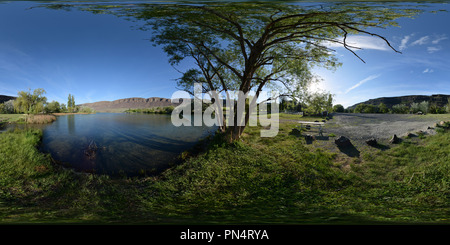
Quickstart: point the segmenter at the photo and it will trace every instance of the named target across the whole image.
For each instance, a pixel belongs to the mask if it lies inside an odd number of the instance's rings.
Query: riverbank
[[[78,173],[55,165],[49,155],[42,154],[37,148],[43,133],[37,130],[6,132],[0,135],[0,222],[5,223],[108,223],[195,224],[449,224],[450,166],[449,155],[450,132],[443,132],[432,136],[409,138],[397,145],[391,145],[388,149],[378,148],[361,149],[361,155],[350,157],[344,166],[340,155],[308,144],[304,137],[294,130],[297,119],[314,121],[320,119],[280,114],[280,130],[278,136],[271,138],[260,138],[260,127],[247,127],[241,140],[232,144],[227,144],[218,136],[208,139],[205,149],[199,154],[186,158],[185,162],[171,168],[157,176],[114,179],[104,176]]]

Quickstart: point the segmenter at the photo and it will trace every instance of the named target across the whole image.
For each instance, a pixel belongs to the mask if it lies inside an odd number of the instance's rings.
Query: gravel
[[[324,129],[324,135],[333,133],[337,136],[345,136],[353,140],[366,140],[371,138],[382,139],[390,139],[394,134],[400,137],[404,136],[408,133],[415,133],[422,131],[427,134],[433,134],[436,132],[432,129],[428,129],[428,127],[433,128],[435,123],[441,121],[435,117],[419,115],[397,114],[371,114],[349,113],[334,113],[331,120],[326,123]]]

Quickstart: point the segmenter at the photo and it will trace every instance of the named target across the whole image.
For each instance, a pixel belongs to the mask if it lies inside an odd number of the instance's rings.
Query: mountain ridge
[[[403,96],[385,97],[381,97],[373,99],[370,99],[366,101],[358,103],[348,107],[348,109],[354,109],[357,105],[361,104],[365,104],[377,106],[382,103],[386,105],[389,108],[397,104],[405,104],[409,105],[412,103],[419,103],[425,101],[429,102],[431,104],[435,104],[440,107],[442,107],[448,104],[448,100],[450,97],[450,95],[440,94],[434,94],[432,95],[409,95]]]
[[[84,106],[89,107],[93,109],[98,112],[121,112],[130,109],[138,109],[158,107],[177,106],[182,103],[182,99],[179,100],[179,103],[172,103],[170,99],[158,97],[143,98],[139,97],[132,97],[130,98],[119,99],[112,101],[101,101],[89,103],[79,104],[79,106]]]

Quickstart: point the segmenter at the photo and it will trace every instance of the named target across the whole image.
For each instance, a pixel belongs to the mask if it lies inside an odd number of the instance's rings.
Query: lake
[[[169,167],[183,151],[190,149],[201,139],[214,132],[215,128],[186,126],[176,127],[172,125],[170,115],[152,114],[101,113],[100,113],[85,115],[70,115],[58,116],[57,120],[43,128],[43,136],[41,150],[52,155],[55,160],[76,170],[101,174],[134,176],[140,174],[156,174]]]

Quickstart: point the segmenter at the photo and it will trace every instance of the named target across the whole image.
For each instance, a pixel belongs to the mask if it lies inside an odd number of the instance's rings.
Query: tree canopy
[[[412,17],[421,10],[410,6],[403,6],[393,3],[388,4],[358,3],[332,3],[270,2],[215,2],[197,3],[182,2],[178,3],[106,5],[99,4],[81,5],[82,9],[97,13],[113,14],[143,23],[141,29],[152,32],[151,42],[162,47],[167,54],[169,63],[175,67],[183,60],[188,59],[194,62],[194,66],[184,71],[178,81],[178,87],[192,93],[195,83],[202,83],[203,92],[210,92],[214,91],[228,95],[229,91],[241,91],[245,94],[253,92],[255,102],[263,89],[276,87],[280,93],[296,98],[302,97],[306,87],[318,79],[312,71],[312,67],[319,66],[334,70],[340,65],[330,44],[339,44],[364,62],[362,58],[355,51],[359,48],[347,44],[347,36],[354,34],[363,34],[377,37],[385,41],[394,52],[398,52],[385,37],[375,33],[376,28],[383,28],[397,25],[396,20],[401,17]],[[250,112],[246,113],[244,125],[237,123],[238,115],[234,115],[234,125],[221,125],[222,131],[227,132],[231,140],[238,139],[248,122]],[[219,118],[224,116],[219,110]],[[66,4],[59,8],[67,8]]]

